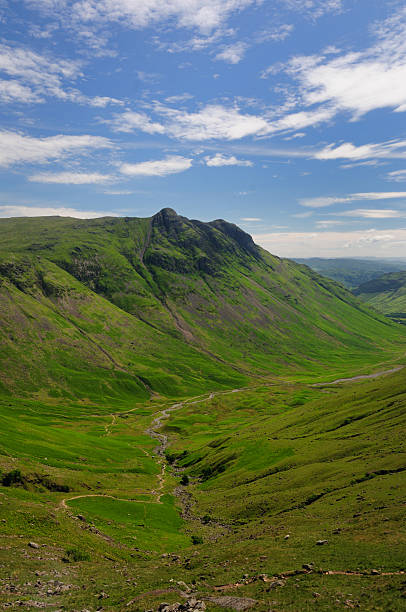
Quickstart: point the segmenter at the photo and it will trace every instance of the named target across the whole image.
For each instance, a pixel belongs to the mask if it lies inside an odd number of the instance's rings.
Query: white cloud
[[[242,160],[238,159],[234,156],[230,156],[228,157],[218,152],[215,156],[211,157],[205,157],[206,165],[211,167],[230,166],[241,166],[252,167],[253,163],[248,160]]]
[[[328,60],[324,57],[297,57],[290,64],[290,73],[296,76],[300,82],[305,103],[310,104],[331,103],[339,110],[349,110],[356,119],[371,110],[388,107],[401,112],[406,103],[406,9],[402,9],[393,17],[381,24],[378,33],[378,39],[375,45],[363,52],[351,52]]]
[[[34,92],[31,88],[21,84],[16,80],[0,80],[0,101],[4,103],[21,103],[25,104],[34,103],[39,103],[44,101],[39,94]]]
[[[281,3],[286,7],[294,11],[303,13],[313,19],[321,18],[324,14],[331,12],[340,12],[343,8],[343,0],[281,0]]]
[[[120,166],[120,173],[130,176],[158,176],[162,177],[168,175],[182,172],[189,169],[192,165],[192,159],[181,157],[183,156],[169,156],[165,159],[161,160],[141,162],[135,164],[125,163]]]
[[[356,217],[361,218],[376,219],[395,218],[399,218],[406,217],[406,211],[401,211],[390,209],[357,209],[338,213],[335,213],[341,216]]]
[[[313,152],[312,156],[316,159],[323,160],[350,159],[350,160],[379,159],[406,159],[406,140],[393,140],[381,143],[373,143],[357,146],[347,142],[339,145],[330,144],[318,151]]]
[[[239,63],[243,58],[248,48],[247,44],[243,42],[238,42],[224,48],[223,51],[219,52],[215,57],[216,60],[222,60],[228,63],[235,64]]]
[[[290,136],[285,137],[284,140],[288,141],[290,140],[302,138],[306,136],[306,133],[304,132],[298,132]]]
[[[60,160],[72,154],[81,154],[91,149],[112,148],[112,142],[106,138],[88,135],[73,136],[60,134],[55,136],[43,138],[36,138],[24,135],[16,132],[4,131],[0,131],[0,166],[6,167],[16,163],[45,163],[51,160]]]
[[[165,100],[168,103],[172,104],[180,102],[185,102],[185,101],[193,99],[194,97],[193,95],[188,93],[183,93],[185,94],[181,94],[167,97]]]
[[[260,43],[268,42],[270,41],[277,42],[285,40],[294,30],[294,26],[291,24],[281,24],[283,25],[273,27],[262,31],[258,32],[255,38],[255,42]]]
[[[311,208],[320,208],[330,206],[339,203],[345,203],[357,201],[363,201],[397,199],[406,198],[406,192],[367,192],[363,193],[356,193],[345,196],[341,196],[337,197],[333,196],[326,196],[300,199],[299,203],[303,206]]]
[[[34,103],[44,102],[44,97],[54,97],[64,101],[90,105],[96,107],[104,107],[109,104],[123,104],[120,100],[106,96],[100,96],[90,97],[67,85],[83,76],[80,63],[73,60],[64,60],[46,55],[41,55],[29,49],[0,43],[0,72],[6,74],[11,79],[0,81],[0,101],[7,103],[11,102]]]
[[[320,208],[330,206],[337,203],[344,203],[352,200],[347,197],[336,197],[322,196],[320,197],[308,198],[300,199],[299,201],[300,205],[311,208]]]
[[[307,111],[302,111],[285,115],[285,116],[271,124],[270,129],[272,132],[298,130],[311,126],[313,127],[321,123],[323,123],[333,118],[335,114],[334,108],[324,107],[318,109]]]
[[[328,120],[341,112],[349,113],[352,120],[356,120],[371,111],[385,108],[397,112],[406,112],[406,8],[402,8],[385,21],[377,25],[374,31],[375,39],[371,46],[361,51],[342,52],[334,48],[333,56],[331,50],[327,49],[319,55],[295,56],[284,65],[276,64],[263,71],[260,77],[265,78],[283,70],[296,82],[296,97],[292,100],[303,108],[312,108],[312,112],[328,111],[324,120]],[[302,8],[306,7],[317,16],[323,9],[323,4],[337,9],[341,7],[341,2],[321,3],[310,0],[287,0],[287,4],[292,8],[297,5]]]
[[[221,26],[233,12],[239,11],[253,4],[256,0],[167,0],[163,2],[159,0],[80,0],[72,5],[73,15],[78,21],[94,23],[118,22],[126,27],[137,29],[147,27],[160,22],[171,22],[178,27],[195,28],[206,34]]]
[[[58,207],[47,207],[29,206],[11,205],[1,206],[0,204],[0,218],[19,217],[55,216],[80,218],[85,219],[97,218],[109,216],[118,216],[116,213],[107,211],[98,212],[94,211],[84,211],[72,208]]]
[[[75,185],[92,184],[96,184],[109,182],[115,178],[111,175],[105,175],[98,173],[89,173],[67,172],[62,172],[60,173],[38,173],[29,177],[29,181],[34,182],[53,184],[70,184]]]
[[[93,97],[85,96],[82,94],[76,98],[76,101],[84,103],[94,107],[100,108],[104,108],[110,104],[121,105],[124,103],[121,100],[107,96],[97,96]]]
[[[402,170],[393,171],[388,173],[387,175],[387,179],[392,181],[399,182],[406,182],[406,169],[402,169]]]
[[[334,109],[326,107],[313,110],[303,111],[288,114],[278,119],[269,119],[268,113],[257,114],[242,112],[237,104],[230,106],[226,106],[219,104],[208,104],[195,112],[190,112],[184,109],[170,107],[159,102],[155,102],[148,108],[150,115],[155,114],[155,119],[143,112],[126,111],[116,115],[112,121],[108,121],[115,131],[128,132],[138,130],[151,134],[165,134],[175,139],[202,141],[215,139],[232,140],[240,139],[250,136],[265,136],[282,132],[290,132],[317,125],[331,119],[334,115]],[[332,154],[328,146],[324,150],[300,154],[304,157],[309,154],[313,157],[323,159]],[[251,106],[258,102],[254,99],[246,99],[242,101]],[[288,153],[294,155],[296,152]]]
[[[249,217],[245,217],[240,219],[242,220],[240,221],[251,222],[259,222],[263,220],[260,218]]]
[[[63,81],[67,79],[71,81],[81,76],[80,63],[73,61],[67,61],[53,58],[43,55],[22,47],[15,47],[5,44],[0,44],[0,71],[6,74],[13,79],[18,79],[21,86],[29,86],[34,89],[34,94],[38,99],[42,95],[51,95],[62,98],[66,95],[62,87]]]
[[[169,42],[163,41],[157,36],[152,39],[157,48],[162,51],[166,51],[170,53],[180,53],[201,51],[227,37],[235,35],[234,29],[220,27],[210,34],[193,36],[185,40],[178,40]]]
[[[151,121],[145,113],[128,111],[116,116],[112,123],[115,131],[129,133],[137,129],[150,134],[154,134],[156,133],[161,134],[165,133],[165,127],[159,123]]]
[[[60,87],[62,78],[74,79],[81,75],[80,63],[73,60],[68,61],[57,59],[42,55],[28,49],[21,47],[12,47],[6,44],[0,44],[0,70],[12,77],[20,77],[31,84],[45,86],[48,88],[56,88]]]
[[[351,231],[327,231],[305,232],[278,232],[258,233],[253,235],[254,241],[271,252],[282,257],[343,257],[344,252],[346,257],[374,256],[387,257],[404,257],[406,246],[406,228],[389,229],[384,232],[375,229]]]
[[[149,133],[164,133],[171,137],[183,140],[189,140],[202,141],[214,139],[236,140],[248,136],[269,134],[274,128],[263,117],[251,114],[244,114],[236,107],[227,107],[216,104],[208,105],[196,112],[188,112],[184,110],[176,109],[156,103],[153,109],[160,118],[160,122],[153,121],[143,113],[127,112],[116,116],[112,123],[113,130],[130,132],[137,129]]]
[[[335,226],[340,225],[344,222],[336,220],[335,220],[318,220],[320,221],[316,221],[316,225],[317,229],[328,229]]]

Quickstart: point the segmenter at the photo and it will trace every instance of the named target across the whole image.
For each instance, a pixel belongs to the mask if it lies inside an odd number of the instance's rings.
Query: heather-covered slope
[[[142,399],[153,391],[168,395],[188,394],[214,387],[244,385],[251,376],[265,377],[298,372],[325,376],[326,369],[347,373],[356,368],[390,360],[404,341],[396,327],[371,312],[342,287],[319,276],[306,267],[273,256],[254,244],[251,237],[235,226],[220,220],[209,223],[187,220],[168,208],[149,219],[136,218],[83,220],[60,218],[6,219],[0,221],[0,247],[2,360],[1,382],[6,392],[51,394],[93,400],[97,397],[126,401],[133,394]]]

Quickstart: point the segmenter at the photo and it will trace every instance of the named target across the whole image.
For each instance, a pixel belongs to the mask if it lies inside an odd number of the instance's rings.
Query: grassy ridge
[[[1,364],[0,385],[4,393],[55,401],[85,401],[126,406],[130,401],[147,399],[152,392],[168,396],[190,395],[214,388],[244,386],[251,378],[279,376],[326,376],[326,366],[341,375],[394,360],[403,353],[406,336],[395,326],[369,309],[340,286],[295,263],[272,256],[255,245],[249,236],[233,225],[220,221],[207,224],[182,218],[168,208],[149,219],[113,219],[79,220],[62,218],[0,219],[0,242]]]

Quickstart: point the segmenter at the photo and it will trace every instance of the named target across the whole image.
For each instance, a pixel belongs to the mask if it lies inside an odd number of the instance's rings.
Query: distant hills
[[[155,393],[175,396],[246,384],[248,380],[299,372],[324,377],[327,364],[344,373],[355,364],[383,362],[400,341],[398,328],[371,311],[343,287],[292,261],[275,257],[253,243],[250,236],[234,225],[222,220],[206,223],[187,219],[166,208],[150,218],[106,218],[87,220],[53,217],[4,219],[0,221],[1,383],[2,393],[32,395],[57,402],[64,398],[91,402],[126,403],[131,397],[146,398]]]
[[[387,316],[400,323],[406,324],[406,271],[398,272],[386,274],[378,278],[365,283],[354,290],[354,294]]]
[[[355,288],[362,284],[379,277],[384,274],[406,270],[406,259],[379,259],[372,258],[368,259],[346,258],[307,258],[305,259],[295,258],[294,261],[307,265],[314,270],[321,274],[339,282],[351,289]]]

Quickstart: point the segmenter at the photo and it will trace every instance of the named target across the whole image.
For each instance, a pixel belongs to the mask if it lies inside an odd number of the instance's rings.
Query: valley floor
[[[255,387],[216,392],[168,404],[155,400],[113,414],[96,406],[52,406],[31,400],[2,400],[0,454],[0,605],[3,609],[100,610],[157,610],[161,602],[204,601],[208,610],[298,611],[348,609],[402,611],[406,601],[404,412],[406,405],[405,369],[394,368],[377,376],[314,384],[275,381]]]

